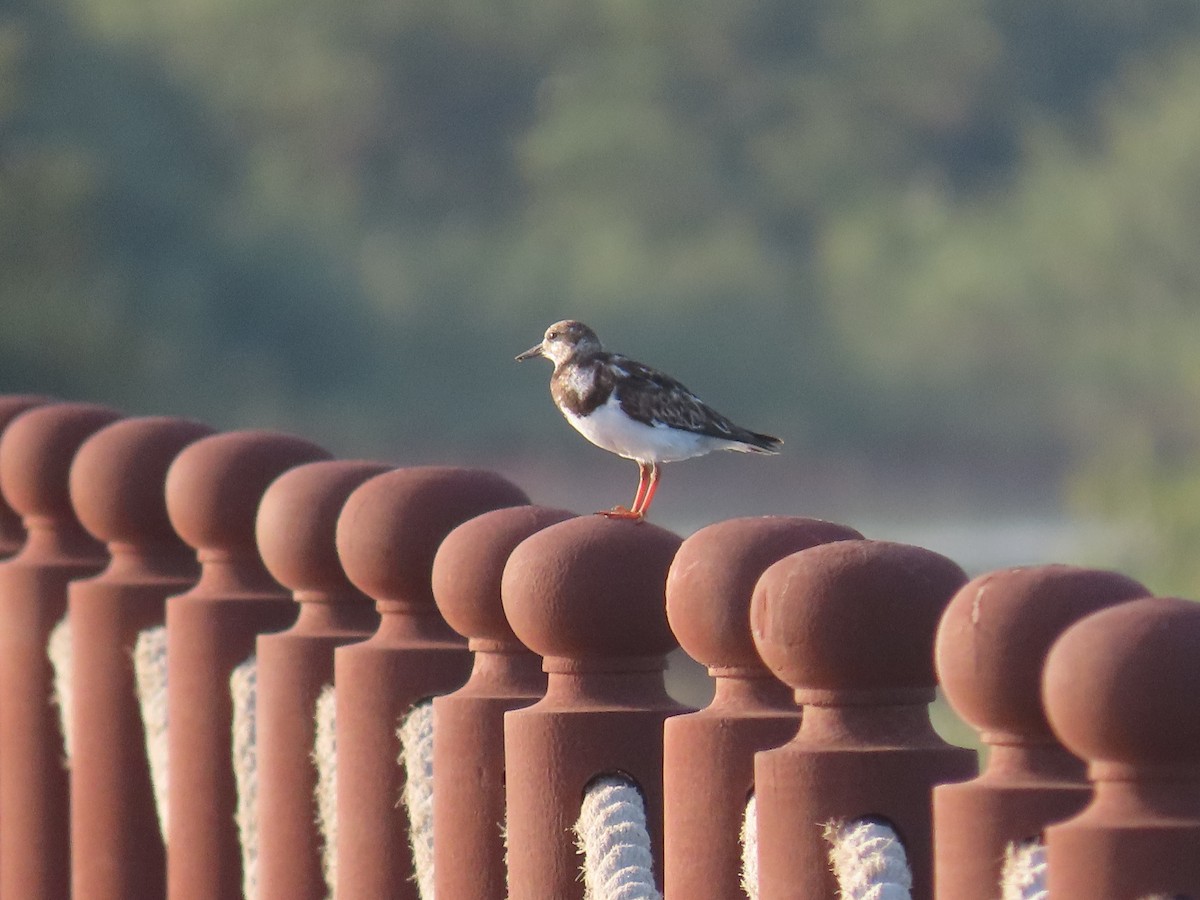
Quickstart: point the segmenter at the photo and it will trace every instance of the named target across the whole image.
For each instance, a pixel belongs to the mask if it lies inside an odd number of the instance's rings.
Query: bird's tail
[[[778,454],[783,443],[783,440],[773,436],[752,432],[747,432],[739,437],[738,445],[733,448],[742,452],[748,452],[768,454]]]

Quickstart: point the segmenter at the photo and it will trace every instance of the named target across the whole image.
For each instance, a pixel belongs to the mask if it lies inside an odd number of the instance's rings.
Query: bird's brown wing
[[[773,449],[780,441],[742,428],[707,405],[679,381],[660,371],[631,359],[613,354],[605,363],[603,377],[612,379],[612,385],[623,412],[636,420],[649,425],[658,424],[711,437],[747,443],[765,450]]]

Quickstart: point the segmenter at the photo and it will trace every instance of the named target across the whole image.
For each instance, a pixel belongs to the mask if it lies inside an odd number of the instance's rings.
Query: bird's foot
[[[644,521],[646,513],[633,511],[623,506],[618,505],[609,510],[598,511],[598,514],[610,519],[624,519],[638,521]]]

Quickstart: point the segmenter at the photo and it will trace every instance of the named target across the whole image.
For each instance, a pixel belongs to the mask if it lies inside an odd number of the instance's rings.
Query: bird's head
[[[515,360],[522,361],[536,357],[544,357],[552,361],[556,367],[578,356],[597,352],[602,349],[600,342],[594,331],[583,323],[572,320],[563,320],[552,325],[548,328],[541,343],[518,355]]]

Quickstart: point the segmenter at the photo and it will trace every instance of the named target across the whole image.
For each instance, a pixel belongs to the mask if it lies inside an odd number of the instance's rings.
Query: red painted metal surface
[[[945,744],[929,724],[928,705],[934,698],[933,641],[940,613],[967,578],[957,565],[936,553],[912,546],[874,541],[845,541],[812,547],[787,557],[768,568],[755,589],[750,616],[755,643],[772,672],[792,686],[804,712],[798,735],[786,745],[757,754],[755,765],[761,900],[836,897],[823,825],[867,818],[884,819],[901,836],[911,870],[913,900],[929,900],[933,885],[931,791],[939,783],[964,780],[976,774],[975,753]]]
[[[338,775],[338,897],[384,899],[416,898],[406,812],[400,801],[405,778],[396,730],[413,704],[459,687],[469,676],[471,660],[465,641],[443,621],[431,589],[431,570],[439,544],[456,526],[489,510],[528,503],[525,493],[502,477],[482,470],[444,467],[418,467],[395,470],[367,481],[348,498],[337,525],[337,547],[342,564],[350,580],[375,601],[382,623],[368,640],[335,650]]]
[[[74,897],[98,900],[153,900],[166,894],[165,850],[154,801],[133,667],[133,655],[139,632],[164,623],[166,597],[186,591],[199,572],[194,555],[172,530],[166,511],[164,487],[168,466],[185,447],[213,432],[198,422],[168,418],[138,418],[119,421],[95,433],[81,446],[70,471],[71,498],[78,517],[91,534],[108,546],[112,561],[100,575],[70,584],[68,594],[72,648],[73,718],[74,752],[71,771],[72,888]]]
[[[336,522],[349,495],[366,481],[391,467],[369,462],[323,461],[299,466],[278,477],[267,490],[259,508],[256,531],[259,549],[270,573],[290,591],[299,605],[299,617],[289,630],[259,636],[257,640],[257,762],[259,770],[259,900],[324,900],[327,894],[321,859],[322,839],[317,826],[315,802],[316,772],[313,762],[316,701],[323,687],[334,680],[334,651],[338,647],[364,640],[378,627],[379,618],[370,599],[348,582],[336,553]]]
[[[265,569],[254,540],[258,505],[272,480],[294,467],[328,457],[324,450],[301,438],[265,431],[243,431],[214,435],[189,446],[173,463],[167,475],[166,495],[171,524],[182,539],[195,550],[202,570],[195,587],[167,602],[169,754],[168,896],[173,900],[234,900],[242,897],[242,857],[234,818],[237,799],[231,755],[232,702],[229,683],[231,672],[254,652],[257,634],[285,629],[297,616],[294,602]]]
[[[939,900],[994,900],[998,897],[1003,863],[1008,846],[1041,839],[1045,825],[1075,815],[1088,801],[1091,794],[1082,763],[1057,742],[1046,719],[1040,692],[1043,663],[1052,643],[1070,625],[1089,613],[1149,593],[1141,584],[1116,573],[1059,565],[1000,570],[974,579],[958,592],[943,615],[936,641],[936,666],[947,698],[955,711],[977,730],[990,751],[983,774],[969,782],[939,786],[934,790],[935,850],[935,892]]]
[[[662,880],[662,724],[667,717],[687,711],[668,696],[663,685],[664,656],[677,645],[666,621],[664,592],[667,572],[681,539],[650,523],[586,516],[559,523],[532,535],[515,548],[505,568],[502,583],[503,607],[515,634],[526,646],[543,656],[548,682],[546,697],[532,706],[510,712],[504,717],[507,776],[509,895],[513,900],[578,900],[584,895],[572,833],[586,787],[599,775],[618,773],[636,782],[643,795],[656,877]]]
[[[0,559],[11,556],[19,550],[25,541],[26,537],[25,529],[19,514],[0,495]],[[0,395],[0,434],[20,414],[30,409],[56,402],[51,398],[39,395]]]
[[[546,680],[539,657],[520,644],[504,616],[501,594],[502,575],[510,553],[524,538],[574,515],[564,510],[522,505],[486,513],[459,526],[444,540],[434,560],[432,583],[435,598],[445,620],[466,639],[474,658],[470,679],[459,690],[434,700],[434,762],[435,892],[439,900],[504,900],[507,896],[503,833],[506,818],[505,805],[504,713],[533,703],[545,693]]]
[[[729,519],[701,529],[684,541],[671,566],[666,593],[668,620],[683,649],[708,668],[716,683],[713,703],[698,712],[669,719],[665,723],[663,773],[665,809],[665,896],[670,900],[687,900],[702,896],[711,900],[745,900],[740,880],[742,852],[739,836],[746,803],[753,789],[754,753],[783,744],[796,734],[801,716],[788,686],[774,677],[761,661],[751,635],[749,613],[755,583],[767,567],[787,555],[818,544],[862,537],[852,528],[812,519],[783,517]]]
[[[671,900],[740,898],[738,829],[747,795],[758,797],[760,898],[833,898],[825,823],[867,818],[891,823],[909,856],[915,900],[992,900],[1005,846],[1045,834],[1054,900],[1131,900],[1149,895],[1200,896],[1200,605],[1177,599],[1144,599],[1144,587],[1119,574],[1056,565],[994,572],[971,581],[950,560],[917,547],[861,540],[853,529],[800,518],[737,519],[704,528],[686,541],[653,525],[530,507],[522,490],[484,470],[336,462],[309,441],[264,431],[213,435],[201,424],[166,418],[124,419],[107,407],[0,396],[0,598],[0,900],[222,900],[243,894],[232,766],[230,672],[258,649],[259,872],[262,898],[316,900],[326,894],[314,817],[313,705],[323,684],[338,681],[339,898],[416,898],[396,727],[413,705],[434,697],[435,886],[440,900],[578,900],[584,893],[572,831],[589,783],[612,773],[637,783],[644,796],[654,870]],[[138,633],[165,620],[169,630],[170,842],[165,855],[152,796],[130,656]],[[65,769],[46,640],[68,610],[72,635],[74,769]],[[713,704],[690,715],[663,690],[664,655],[679,641],[717,680]],[[929,724],[934,654],[948,700],[992,749],[986,771],[976,776],[974,754],[942,743]]]
[[[69,499],[69,468],[79,447],[89,436],[118,418],[120,413],[102,406],[65,403],[34,407],[15,418],[0,437],[0,487],[8,504],[22,518],[29,535],[18,554],[0,564],[0,897],[4,900],[62,900],[70,895],[70,843],[68,775],[59,721],[51,700],[53,675],[46,651],[50,633],[67,611],[67,586],[72,580],[96,574],[108,560],[103,548],[79,523]]]
[[[1200,707],[1195,700],[1200,694],[1200,607],[1195,602],[1171,598],[1137,599],[1088,616],[1070,627],[1050,650],[1044,672],[1044,699],[1050,723],[1066,748],[1087,761],[1094,790],[1092,802],[1077,816],[1047,829],[1050,896],[1067,900],[1126,900],[1151,896],[1200,897]]]

